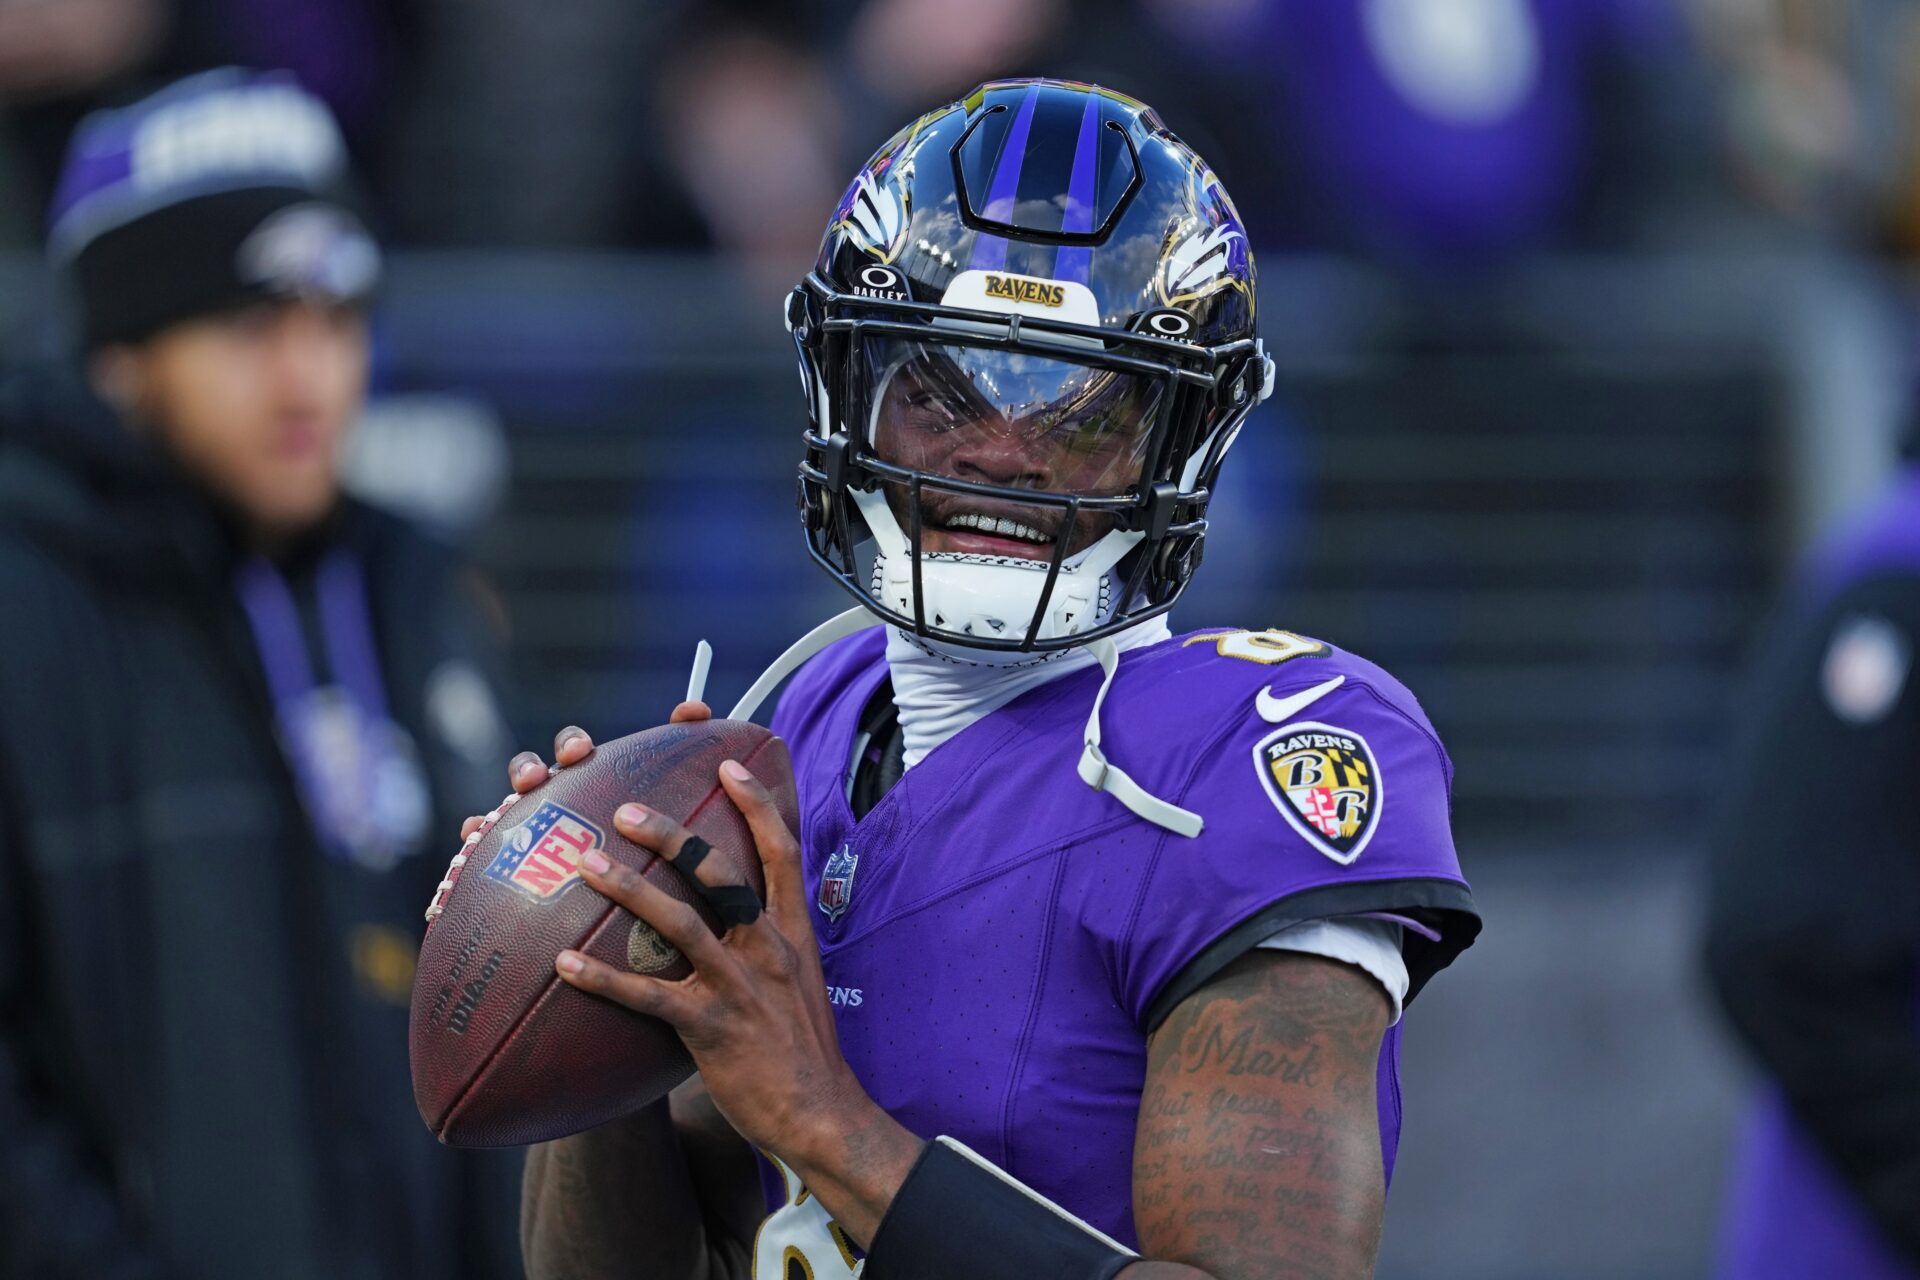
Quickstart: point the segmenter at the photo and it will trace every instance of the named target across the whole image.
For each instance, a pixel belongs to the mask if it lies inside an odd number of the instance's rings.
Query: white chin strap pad
[[[1047,580],[1047,562],[1019,558],[939,553],[920,556],[922,601],[926,626],[953,637],[1022,638],[1031,624]],[[1046,640],[1072,636],[1106,619],[1114,606],[1109,570],[1142,539],[1142,534],[1113,531],[1062,564],[1036,638]],[[852,496],[876,539],[878,550],[871,589],[884,606],[910,618],[916,615],[913,587],[913,558],[905,536],[881,492],[854,492]]]
[[[926,622],[930,629],[956,636],[977,636],[996,639],[1022,637],[1030,626],[1046,580],[1046,564],[971,556],[959,560],[923,556],[921,566]],[[1036,637],[1042,639],[1073,635],[1105,612],[1109,593],[1106,574],[1089,581],[1086,575],[1069,573],[1063,566]],[[915,617],[911,557],[884,557],[876,566],[874,592],[886,606],[908,617]]]

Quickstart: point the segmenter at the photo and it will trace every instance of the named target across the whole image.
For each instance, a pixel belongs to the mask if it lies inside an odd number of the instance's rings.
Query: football
[[[635,799],[701,836],[764,897],[763,870],[746,822],[718,783],[720,763],[737,759],[768,788],[791,829],[799,829],[795,787],[786,745],[752,722],[717,720],[666,725],[600,745],[589,759],[508,800],[464,843],[430,909],[411,1000],[410,1053],[416,1103],[430,1130],[448,1145],[481,1147],[529,1144],[573,1133],[634,1113],[692,1075],[693,1063],[670,1026],[572,988],[556,977],[556,953],[572,947],[618,967],[671,980],[686,977],[691,966],[658,932],[595,892],[580,877],[581,858],[592,848],[638,870],[660,889],[694,905],[717,934],[721,923],[667,861],[617,834],[611,817],[620,804]]]

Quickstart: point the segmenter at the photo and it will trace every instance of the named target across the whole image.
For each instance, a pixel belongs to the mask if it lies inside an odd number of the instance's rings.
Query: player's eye
[[[1064,448],[1080,453],[1094,452],[1106,445],[1116,434],[1114,417],[1106,412],[1074,419],[1062,420],[1052,433]]]
[[[958,425],[961,419],[948,399],[935,392],[923,388],[908,392],[905,398],[905,406],[909,422],[919,429],[931,431],[947,431]]]

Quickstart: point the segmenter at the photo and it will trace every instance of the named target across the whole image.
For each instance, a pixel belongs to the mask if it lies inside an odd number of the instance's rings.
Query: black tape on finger
[[[698,868],[713,848],[708,842],[698,835],[689,835],[678,852],[671,857],[670,861],[675,868],[690,879],[694,878]]]
[[[699,880],[696,874],[698,868],[712,851],[710,843],[696,835],[689,835],[679,850],[671,859],[672,865],[684,875],[727,927],[752,923],[760,917],[763,906],[757,894],[748,886],[741,884],[708,885]]]
[[[717,886],[700,886],[700,892],[726,926],[752,924],[762,913],[762,902],[751,887],[743,884],[730,884]]]

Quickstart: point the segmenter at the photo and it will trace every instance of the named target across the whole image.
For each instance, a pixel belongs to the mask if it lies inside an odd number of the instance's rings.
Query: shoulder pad
[[[1281,820],[1306,844],[1340,867],[1350,865],[1378,841],[1388,789],[1403,823],[1409,810],[1425,810],[1418,826],[1445,829],[1452,770],[1438,736],[1411,692],[1381,667],[1325,642],[1293,632],[1213,629],[1176,637],[1140,654],[1127,683],[1115,685],[1112,727],[1131,734],[1115,755],[1130,767],[1164,756],[1166,776],[1151,781],[1177,787],[1181,805],[1202,815],[1210,835],[1257,839]]]
[[[1382,667],[1327,642],[1291,631],[1209,628],[1172,638],[1142,655],[1139,671],[1155,689],[1148,697],[1172,725],[1196,715],[1213,725],[1232,720],[1259,723],[1260,714],[1294,694],[1341,676],[1347,691],[1362,685],[1431,736],[1434,730],[1411,691]]]

